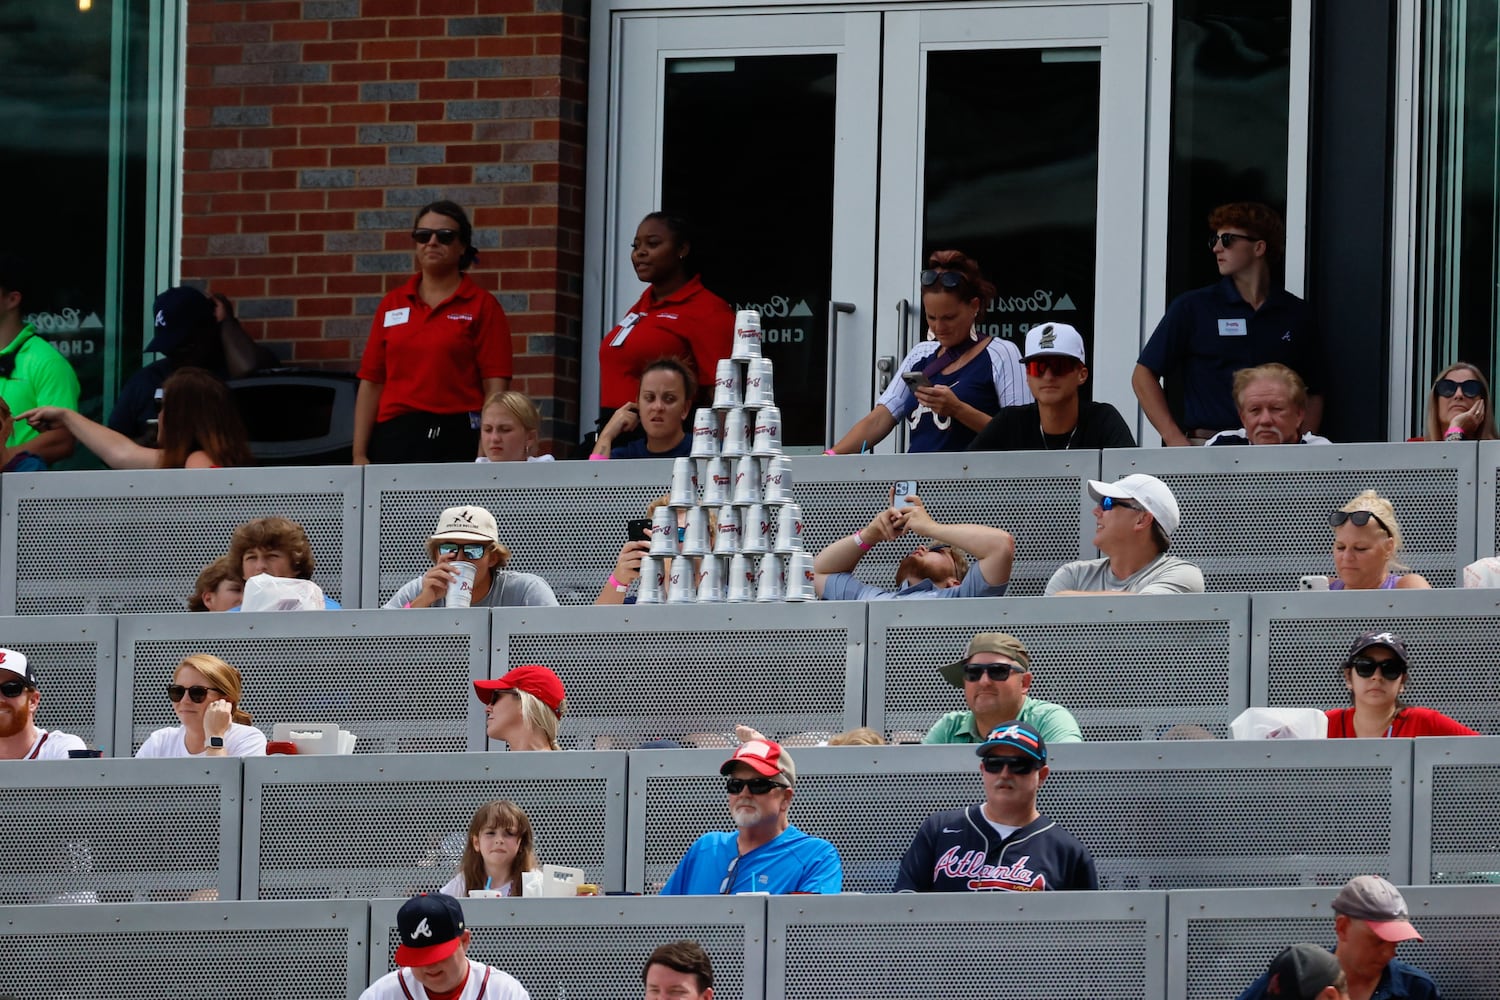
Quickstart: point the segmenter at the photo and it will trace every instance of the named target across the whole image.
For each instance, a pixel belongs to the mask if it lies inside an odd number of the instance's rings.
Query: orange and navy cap
[[[1013,720],[1001,724],[992,730],[985,741],[976,748],[976,753],[980,756],[988,756],[992,751],[1002,748],[1019,750],[1035,760],[1045,763],[1047,756],[1046,744],[1043,738],[1033,727],[1019,720]]]

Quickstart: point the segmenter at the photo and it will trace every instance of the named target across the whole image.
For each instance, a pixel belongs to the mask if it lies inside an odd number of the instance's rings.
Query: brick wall
[[[450,197],[469,210],[481,255],[471,276],[499,296],[514,330],[518,386],[539,401],[556,441],[576,441],[583,223],[584,106],[586,94],[587,0],[189,0],[182,208],[182,272],[184,279],[230,295],[248,331],[290,364],[352,371],[357,366],[377,302],[414,267],[409,233],[416,209],[435,198]]]

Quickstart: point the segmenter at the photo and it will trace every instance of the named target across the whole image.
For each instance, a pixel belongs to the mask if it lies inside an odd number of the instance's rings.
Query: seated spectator
[[[965,659],[941,667],[940,673],[944,680],[963,691],[968,710],[947,713],[933,725],[922,742],[928,744],[978,744],[1006,720],[1018,719],[1035,729],[1048,743],[1079,742],[1082,738],[1078,723],[1066,708],[1030,697],[1029,691],[1033,678],[1029,653],[1019,639],[1005,633],[979,633],[970,640]]]
[[[729,810],[737,830],[731,832],[714,831],[703,834],[686,852],[659,895],[719,895],[747,892],[836,894],[842,891],[842,866],[833,844],[804,834],[788,822],[796,778],[793,758],[772,740],[754,740],[741,745],[719,770],[726,778]]]
[[[650,529],[646,528],[646,539],[630,539],[621,547],[614,570],[596,598],[594,605],[634,604],[635,595],[627,596],[630,587],[640,576],[641,559],[650,549]],[[652,520],[657,510],[668,505],[668,496],[663,494],[652,501],[646,508],[646,520]],[[707,513],[710,548],[716,540],[717,510],[710,509]],[[680,551],[682,545],[687,513],[684,508],[676,511],[679,531],[677,547]],[[664,564],[664,572],[670,574],[671,559],[667,558]],[[695,556],[694,560],[696,581],[700,562]]]
[[[241,675],[236,668],[209,653],[195,653],[180,661],[166,692],[182,725],[154,731],[135,754],[136,758],[252,756],[264,756],[267,741],[264,733],[250,725],[252,717],[239,707],[242,696]]]
[[[1406,686],[1409,664],[1406,647],[1400,638],[1387,631],[1365,633],[1355,640],[1342,667],[1343,680],[1350,693],[1351,708],[1327,709],[1329,738],[1367,737],[1464,736],[1481,734],[1432,709],[1406,705],[1400,697]]]
[[[10,440],[15,430],[15,420],[9,406],[4,399],[0,397],[0,472],[23,472],[46,471],[49,466],[40,457],[25,449],[24,445],[9,445],[3,443]]]
[[[488,510],[474,505],[444,509],[426,545],[427,553],[434,565],[425,575],[403,585],[385,604],[385,608],[447,607],[449,587],[459,578],[452,568],[459,562],[471,563],[475,566],[470,607],[532,606],[557,606],[558,602],[549,585],[538,575],[504,570],[511,553],[499,540],[496,520]]]
[[[304,530],[299,524],[284,517],[274,516],[251,521],[238,527],[232,536],[229,557],[232,563],[238,565],[245,581],[260,573],[281,578],[312,580],[315,564],[309,541]],[[325,596],[325,609],[340,610],[338,602]],[[237,606],[227,609],[232,612],[242,610]]]
[[[56,407],[37,407],[20,416],[41,431],[60,425],[111,468],[121,470],[246,467],[256,464],[249,447],[247,433],[227,387],[203,369],[190,367],[177,370],[163,385],[155,447],[142,446],[119,432],[94,422],[73,410]]]
[[[467,956],[472,938],[459,901],[450,895],[422,893],[407,900],[395,914],[399,942],[390,959],[398,968],[377,979],[359,995],[360,1000],[529,1000],[528,991],[513,977],[499,969],[477,962]]]
[[[951,892],[1080,890],[1100,888],[1093,860],[1087,849],[1054,821],[1039,814],[1036,795],[1048,774],[1046,742],[1034,728],[1019,720],[1010,720],[990,733],[988,739],[976,748],[985,795],[981,804],[935,814],[924,821],[902,859],[893,892]]]
[[[1026,334],[1025,368],[1028,386],[1035,402],[1002,408],[969,445],[968,451],[1055,450],[1114,448],[1134,448],[1137,442],[1119,412],[1109,403],[1080,400],[1080,390],[1088,378],[1083,338],[1073,326],[1059,323],[1047,323],[1031,327]]]
[[[636,401],[617,409],[598,435],[590,460],[681,457],[690,455],[692,439],[683,425],[692,410],[698,385],[689,365],[675,358],[663,358],[644,368]],[[639,427],[644,436],[619,447],[614,446],[615,439]]]
[[[886,741],[880,733],[869,727],[857,727],[850,730],[836,734],[830,737],[827,742],[829,746],[869,746],[886,745]]]
[[[713,971],[710,959],[705,950],[696,941],[684,940],[657,947],[649,957],[642,973],[646,1000],[713,1000]]]
[[[197,612],[212,611],[226,611],[239,606],[243,598],[244,582],[238,565],[227,554],[205,567],[195,582],[193,592],[187,601],[189,611]]]
[[[1462,588],[1495,588],[1500,587],[1500,557],[1486,557],[1469,564],[1464,569],[1462,573]]]
[[[29,298],[35,288],[33,267],[19,255],[0,253],[0,393],[13,412],[24,412],[39,407],[56,407],[74,411],[79,403],[80,384],[72,364],[25,318],[25,314],[42,312],[42,301]],[[72,455],[76,443],[66,428],[59,425],[42,430],[22,421],[13,424],[3,444],[9,448],[23,447],[49,465]]]
[[[16,650],[0,649],[0,760],[48,760],[69,759],[69,750],[83,750],[87,747],[79,737],[58,731],[50,732],[35,725],[35,716],[40,700],[38,679],[26,656]]]
[[[1205,443],[1210,446],[1301,444],[1331,444],[1329,440],[1304,429],[1307,405],[1307,389],[1300,376],[1290,368],[1275,362],[1238,370],[1233,379],[1233,397],[1242,428],[1218,432]]]
[[[1336,576],[1329,578],[1328,590],[1431,589],[1429,584],[1420,574],[1399,572],[1408,568],[1396,559],[1401,547],[1401,530],[1390,502],[1371,490],[1365,490],[1329,518],[1334,530],[1333,548]]]
[[[498,679],[473,681],[476,695],[486,706],[486,733],[491,740],[504,740],[510,750],[558,750],[558,723],[566,713],[565,689],[559,677],[548,667],[537,665],[522,665],[514,668]]]
[[[1266,974],[1268,982],[1276,982],[1275,990],[1268,990],[1269,995],[1290,1000],[1349,1000],[1347,977],[1334,955],[1318,945],[1306,943],[1289,946],[1272,960]]]
[[[1489,385],[1487,378],[1478,367],[1466,362],[1457,362],[1440,373],[1430,392],[1426,410],[1426,431],[1424,441],[1494,440],[1498,437],[1493,409],[1488,407]]]
[[[907,505],[897,509],[893,506],[878,513],[865,528],[828,545],[814,557],[815,593],[823,600],[859,600],[920,599],[1003,596],[1008,586],[1014,552],[1014,538],[1002,529],[970,524],[942,524],[931,518],[919,497],[907,496]],[[859,582],[851,573],[865,552],[882,543],[909,533],[940,543],[920,545],[898,565],[896,579],[898,589],[894,591]],[[971,566],[964,549],[976,560]]]
[[[1089,480],[1088,491],[1095,504],[1093,515],[1097,523],[1093,543],[1105,556],[1100,559],[1075,561],[1058,568],[1044,589],[1047,595],[1179,594],[1204,592],[1203,574],[1197,566],[1167,554],[1171,534],[1179,527],[1179,507],[1169,488],[1157,478],[1143,474],[1132,474],[1112,484]]]
[[[466,897],[471,889],[498,890],[503,896],[518,897],[522,895],[522,872],[540,869],[534,846],[533,832],[528,816],[519,806],[507,800],[495,800],[482,805],[474,815],[469,826],[468,837],[457,874],[438,891],[451,896]]]
[[[1352,997],[1391,1000],[1439,1000],[1440,992],[1431,977],[1420,969],[1395,960],[1396,945],[1403,941],[1424,940],[1411,924],[1408,908],[1399,890],[1383,877],[1364,875],[1352,879],[1340,889],[1331,904],[1337,945],[1333,954],[1347,979],[1348,994]],[[1272,973],[1268,970],[1240,994],[1238,1000],[1262,1000],[1286,995],[1274,991]]]
[[[536,454],[540,422],[540,413],[534,402],[523,393],[512,389],[492,394],[486,399],[481,414],[479,463],[489,463],[519,461],[532,462],[552,462],[553,456]]]

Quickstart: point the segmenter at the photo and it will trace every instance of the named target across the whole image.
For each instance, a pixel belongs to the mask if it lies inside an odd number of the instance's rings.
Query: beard
[[[9,705],[0,704],[0,738],[8,738],[17,735],[25,730],[31,723],[33,714],[28,706],[19,711]]]

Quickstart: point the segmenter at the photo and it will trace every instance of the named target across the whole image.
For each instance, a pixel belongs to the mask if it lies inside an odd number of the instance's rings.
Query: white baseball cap
[[[1034,357],[1051,356],[1065,356],[1074,358],[1082,364],[1086,364],[1084,339],[1072,325],[1049,322],[1031,327],[1026,333],[1024,359],[1028,360]]]
[[[1180,520],[1179,508],[1172,491],[1160,480],[1147,474],[1131,474],[1113,483],[1089,480],[1087,489],[1090,496],[1097,504],[1105,497],[1136,502],[1152,515],[1164,534],[1169,537],[1178,527]]]

